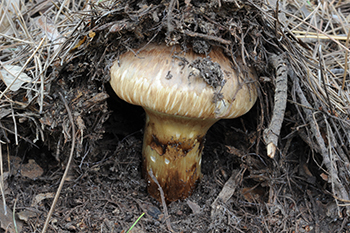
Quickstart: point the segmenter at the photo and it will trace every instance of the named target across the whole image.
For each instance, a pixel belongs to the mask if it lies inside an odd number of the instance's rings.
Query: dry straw
[[[143,5],[137,13],[129,11],[124,1],[83,1],[75,0],[53,1],[41,1],[34,5],[29,1],[25,6],[23,1],[2,1],[0,16],[0,70],[6,65],[21,67],[21,72],[11,77],[13,84],[6,85],[0,81],[0,140],[10,145],[10,139],[23,140],[34,146],[37,140],[45,140],[47,135],[56,128],[60,128],[67,143],[77,136],[71,134],[67,112],[58,120],[46,121],[42,114],[48,114],[49,107],[45,105],[45,99],[52,100],[55,92],[51,87],[57,86],[59,69],[76,59],[87,59],[88,49],[96,43],[97,33],[104,34],[97,39],[111,44],[101,44],[102,52],[89,67],[93,69],[88,74],[87,78],[105,80],[100,76],[108,73],[109,59],[130,48],[130,44],[146,36],[152,40],[161,38],[170,44],[184,38],[198,38],[218,44],[227,49],[234,63],[234,55],[231,49],[237,49],[243,56],[243,60],[251,62],[258,57],[253,57],[257,44],[251,46],[244,41],[251,31],[242,32],[243,29],[229,21],[216,22],[211,18],[204,15],[201,19],[209,25],[224,31],[230,38],[214,33],[210,35],[182,29],[187,26],[177,18],[178,1],[172,1],[170,18],[159,19],[157,9],[161,6]],[[287,99],[290,110],[296,117],[296,126],[288,135],[292,137],[301,137],[309,146],[312,153],[311,157],[318,163],[324,177],[330,185],[330,193],[338,204],[338,213],[341,217],[341,207],[345,207],[350,215],[350,117],[349,41],[350,23],[347,6],[339,1],[319,1],[317,5],[312,5],[305,1],[238,1],[233,1],[234,9],[241,10],[246,8],[258,12],[255,16],[261,18],[265,30],[253,32],[271,34],[270,42],[276,53],[285,54],[285,62],[289,66]],[[32,78],[32,82],[23,82],[19,91],[10,91],[11,87],[23,72]],[[277,141],[271,144],[275,155],[284,156],[283,151],[288,151],[288,142],[280,151],[282,141],[277,133]],[[33,137],[24,137],[19,129],[18,124],[32,127]],[[148,26],[148,30],[140,31],[138,27],[151,18],[154,23]],[[261,125],[268,129],[270,115],[257,118],[262,120]],[[63,95],[68,96],[72,90],[66,82],[59,87],[65,88]],[[267,57],[263,57],[257,65],[257,69],[267,66]],[[265,99],[261,99],[261,106],[273,106],[274,102],[268,104]],[[262,90],[267,96],[274,96],[274,90]],[[109,54],[112,43],[117,49],[113,55]],[[216,7],[223,5],[225,1],[218,0]],[[254,153],[267,154],[258,148]],[[65,107],[62,101],[58,100],[63,111]],[[114,42],[107,40],[112,34]],[[101,98],[99,103],[105,103],[105,98]],[[191,1],[184,1],[190,8]],[[91,106],[86,101],[84,107]],[[83,144],[82,139],[75,142]],[[321,157],[321,162],[314,158]],[[277,8],[279,13],[273,13]],[[60,144],[61,138],[55,144]],[[113,31],[108,30],[113,26]]]

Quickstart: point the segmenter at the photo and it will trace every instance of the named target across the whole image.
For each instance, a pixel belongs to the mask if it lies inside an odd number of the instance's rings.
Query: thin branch
[[[215,41],[223,44],[230,45],[232,42],[229,40],[224,39],[219,37],[214,36],[201,33],[193,32],[188,30],[184,30],[183,32],[184,34],[189,36],[192,37],[199,37],[204,39],[209,40]]]
[[[287,80],[288,82],[287,76],[288,66],[285,59],[284,54],[278,56],[276,55],[271,56],[270,61],[271,65],[275,68],[276,72],[276,80],[273,115],[270,123],[268,127],[264,131],[264,135],[263,133],[264,140],[267,145],[267,154],[271,159],[275,155],[279,137],[285,112],[287,100],[287,87],[288,89]]]
[[[304,112],[306,116],[306,120],[310,123],[311,130],[315,139],[320,148],[320,153],[323,159],[323,163],[329,172],[329,176],[328,181],[332,184],[333,192],[333,196],[339,195],[338,197],[346,200],[350,200],[349,195],[346,190],[343,184],[341,183],[335,168],[334,169],[335,164],[331,162],[330,153],[327,149],[326,145],[323,139],[320,131],[316,121],[311,110],[304,108]],[[300,86],[298,81],[296,81],[296,93],[300,99],[302,104],[307,106],[311,106],[304,94]],[[350,214],[350,206],[347,206],[347,214]],[[338,215],[341,216],[341,213],[338,208]]]
[[[75,144],[75,128],[73,119],[72,114],[66,101],[61,92],[59,92],[61,98],[64,103],[66,109],[71,123],[72,130],[72,144],[69,158],[65,171],[63,175],[59,186],[56,193],[52,204],[50,210],[46,219],[45,224],[43,228],[42,233],[45,233],[47,229],[52,215],[56,204],[57,202],[64,183],[66,177],[68,173],[73,157],[74,150]]]
[[[148,173],[152,179],[157,185],[160,193],[163,209],[164,213],[164,217],[166,220],[167,227],[169,231],[174,232],[170,224],[170,221],[166,204],[163,190],[153,173],[152,169],[151,168],[148,172]]]
[[[348,67],[348,50],[345,50],[345,54],[344,69],[343,78],[342,85],[341,89],[344,90],[345,86],[346,77],[348,72],[347,73]],[[350,36],[350,32],[349,30],[346,40],[346,45],[345,45],[348,49],[349,45]]]

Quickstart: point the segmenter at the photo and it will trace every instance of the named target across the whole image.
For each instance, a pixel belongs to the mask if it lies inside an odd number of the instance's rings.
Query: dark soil
[[[203,177],[193,195],[186,200],[171,203],[168,208],[171,227],[176,232],[349,232],[348,218],[337,218],[337,213],[331,197],[322,186],[325,182],[316,179],[318,170],[312,160],[298,161],[301,153],[307,158],[310,154],[308,147],[301,141],[292,140],[290,153],[279,159],[278,163],[264,156],[245,153],[250,147],[254,147],[256,122],[255,118],[258,108],[256,105],[246,116],[237,119],[220,121],[211,128],[207,134],[202,166]],[[109,108],[113,111],[108,121],[104,123],[106,130],[103,138],[97,142],[88,154],[75,159],[62,191],[49,227],[49,232],[126,232],[141,215],[145,214],[136,225],[132,232],[169,232],[165,223],[162,205],[147,195],[145,180],[141,176],[141,151],[144,116],[142,108],[130,105],[113,96],[108,100]],[[27,219],[23,227],[23,232],[37,232],[41,230],[52,202],[52,196],[38,200],[39,196],[55,193],[63,173],[64,168],[44,146],[37,144],[38,148],[21,142],[21,146],[10,149],[10,155],[18,157],[20,166],[13,170],[7,181],[8,185],[6,200],[11,208],[16,203],[15,211],[21,213],[31,212],[31,217]],[[223,188],[224,184],[237,169],[241,172],[236,178],[237,182],[236,190],[228,201],[219,205],[215,216],[211,206]],[[30,179],[21,175],[21,167],[30,159],[34,159],[39,166],[44,169],[44,174],[34,179]]]

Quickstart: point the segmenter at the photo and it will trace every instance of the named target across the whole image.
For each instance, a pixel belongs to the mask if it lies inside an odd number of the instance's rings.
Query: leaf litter
[[[180,44],[183,50],[192,47],[205,54],[211,46],[221,46],[235,65],[238,58],[256,69],[261,78],[257,85],[260,89],[259,102],[247,115],[235,120],[219,122],[208,133],[203,159],[203,177],[194,194],[186,201],[171,203],[168,207],[167,219],[156,219],[147,214],[136,225],[139,232],[165,232],[170,229],[176,232],[294,232],[314,232],[349,231],[348,216],[350,212],[349,183],[350,118],[349,71],[348,65],[349,47],[348,25],[349,3],[345,1],[241,1],[237,0],[135,1],[43,1],[18,2],[17,7],[10,6],[8,1],[1,2],[0,55],[0,69],[18,67],[15,75],[9,75],[0,85],[0,137],[3,155],[19,156],[23,164],[36,162],[45,172],[33,181],[14,171],[6,180],[5,203],[17,212],[34,208],[35,217],[25,217],[24,232],[42,231],[53,201],[49,197],[34,207],[30,205],[38,194],[56,192],[72,148],[74,153],[67,180],[64,184],[47,231],[98,231],[112,229],[116,232],[126,231],[141,214],[149,209],[162,209],[162,205],[147,196],[145,182],[141,176],[142,111],[119,102],[108,87],[109,67],[126,50],[138,51],[146,43]],[[273,98],[280,95],[287,100],[285,109]],[[287,78],[287,88],[276,83]],[[72,123],[76,125],[76,134],[71,134]],[[196,214],[187,203],[195,203]],[[274,54],[283,59],[270,61]],[[73,116],[72,122],[67,115],[70,110]],[[9,172],[10,166],[4,166],[4,172]],[[60,95],[69,105],[68,111]],[[287,70],[279,73],[282,66]],[[206,80],[209,84],[216,80]]]

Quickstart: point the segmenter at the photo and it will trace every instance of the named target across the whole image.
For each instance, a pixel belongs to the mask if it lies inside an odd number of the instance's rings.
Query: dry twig
[[[65,99],[61,93],[59,93],[62,100],[64,104],[68,114],[71,125],[72,143],[71,149],[68,161],[65,170],[58,188],[51,206],[50,210],[46,219],[45,224],[42,230],[42,233],[45,233],[47,229],[57,202],[61,191],[65,180],[69,170],[71,163],[73,159],[74,150],[75,146],[75,127],[73,117],[69,107]]]
[[[337,173],[336,165],[333,160],[330,156],[332,156],[333,152],[332,150],[328,150],[323,139],[317,122],[314,117],[314,115],[310,109],[304,108],[303,110],[306,116],[306,120],[310,123],[312,133],[320,147],[321,151],[320,152],[323,158],[323,162],[326,167],[329,174],[329,181],[332,185],[333,193],[334,196],[340,195],[340,199],[341,198],[345,200],[350,200],[349,195],[346,189],[342,183],[341,183]],[[295,81],[296,88],[296,92],[301,101],[303,105],[311,107],[305,96],[305,95],[301,89],[299,82]],[[350,206],[347,206],[348,214],[350,214]],[[339,209],[338,210],[338,216],[342,216]]]
[[[174,231],[171,226],[169,217],[167,207],[165,200],[164,194],[163,190],[160,185],[153,173],[152,169],[150,169],[148,173],[152,179],[157,185],[159,190],[162,203],[164,213],[164,217],[167,225],[168,230],[172,232],[174,232]]]
[[[268,127],[264,131],[264,140],[267,145],[267,154],[270,158],[274,158],[276,151],[277,147],[283,120],[286,107],[287,97],[287,90],[288,86],[287,84],[288,78],[287,80],[288,67],[286,59],[284,54],[278,55],[280,56],[274,55],[270,57],[270,63],[276,71],[275,91],[273,115],[270,123]]]

